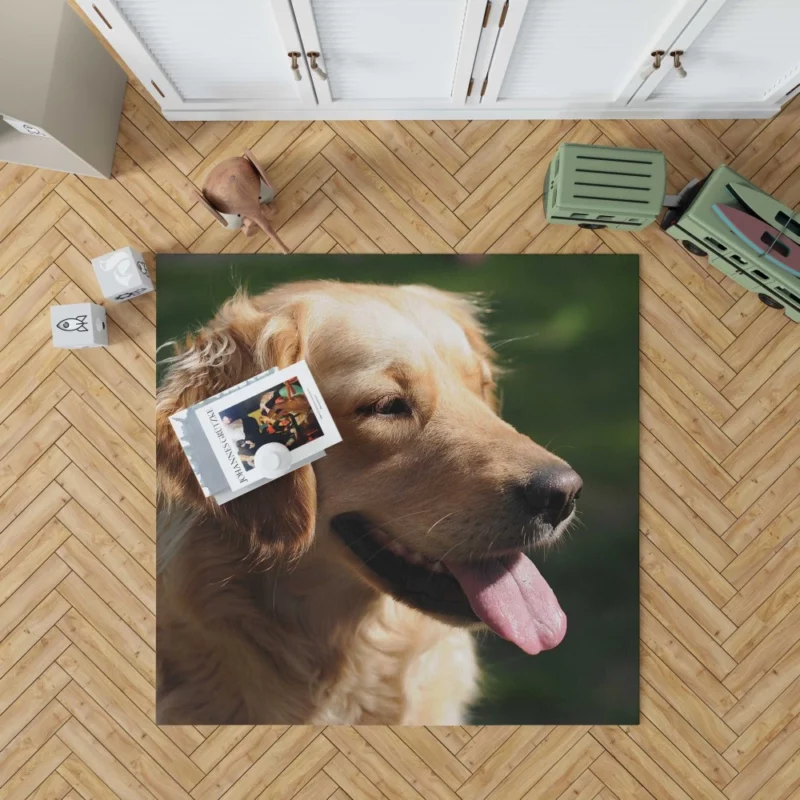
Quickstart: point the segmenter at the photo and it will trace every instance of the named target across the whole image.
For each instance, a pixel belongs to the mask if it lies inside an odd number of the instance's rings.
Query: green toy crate
[[[759,256],[747,243],[734,233],[713,210],[714,204],[723,204],[747,211],[727,187],[728,183],[742,184],[762,192],[756,186],[728,167],[723,166],[714,170],[701,182],[681,195],[680,205],[666,213],[660,227],[669,235],[682,243],[685,249],[697,256],[708,256],[710,263],[726,275],[747,289],[756,292],[764,303],[772,307],[784,309],[790,319],[800,323],[800,276],[786,270]]]
[[[666,159],[660,151],[604,147],[591,145],[561,144],[548,169],[544,185],[544,204],[548,222],[577,225],[584,228],[610,228],[628,230],[639,230],[654,222],[662,209],[666,191]]]

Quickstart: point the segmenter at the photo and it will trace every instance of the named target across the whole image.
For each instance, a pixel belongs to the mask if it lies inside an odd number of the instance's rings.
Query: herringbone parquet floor
[[[685,252],[654,228],[635,234],[545,226],[540,195],[544,171],[556,145],[563,140],[661,148],[669,158],[671,191],[725,161],[794,208],[800,206],[800,102],[772,121],[316,122],[166,123],[146,94],[132,82],[125,103],[112,181],[98,181],[6,164],[0,171],[0,608],[0,796],[8,800],[56,798],[378,800],[657,799],[779,800],[800,795],[800,328]],[[128,243],[148,253],[272,250],[263,237],[230,236],[195,201],[192,191],[216,161],[251,146],[279,188],[277,226],[288,245],[302,252],[635,252],[641,255],[641,417],[642,719],[637,727],[380,729],[155,727],[154,721],[154,294],[109,307],[110,348],[67,352],[50,345],[48,305],[99,296],[88,258]]]

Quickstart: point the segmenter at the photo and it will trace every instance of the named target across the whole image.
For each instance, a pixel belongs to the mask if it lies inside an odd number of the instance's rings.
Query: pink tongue
[[[566,634],[567,620],[552,590],[531,560],[521,553],[511,556],[478,563],[468,563],[446,560],[445,564],[459,583],[477,616],[496,633],[532,655],[557,646]]]

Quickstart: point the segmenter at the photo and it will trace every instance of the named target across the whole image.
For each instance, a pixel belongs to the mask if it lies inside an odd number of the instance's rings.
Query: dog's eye
[[[361,413],[372,415],[393,416],[411,415],[411,409],[409,405],[403,398],[395,396],[388,396],[360,409]]]

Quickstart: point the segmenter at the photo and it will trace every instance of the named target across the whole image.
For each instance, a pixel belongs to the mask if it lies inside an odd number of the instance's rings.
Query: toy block
[[[128,300],[148,292],[153,291],[154,287],[143,256],[132,248],[128,246],[93,259],[92,263],[99,284],[104,297],[118,302]]]
[[[108,345],[108,340],[105,308],[89,302],[67,305],[55,305],[50,307],[51,323],[53,346],[58,348],[75,349],[104,346]]]

